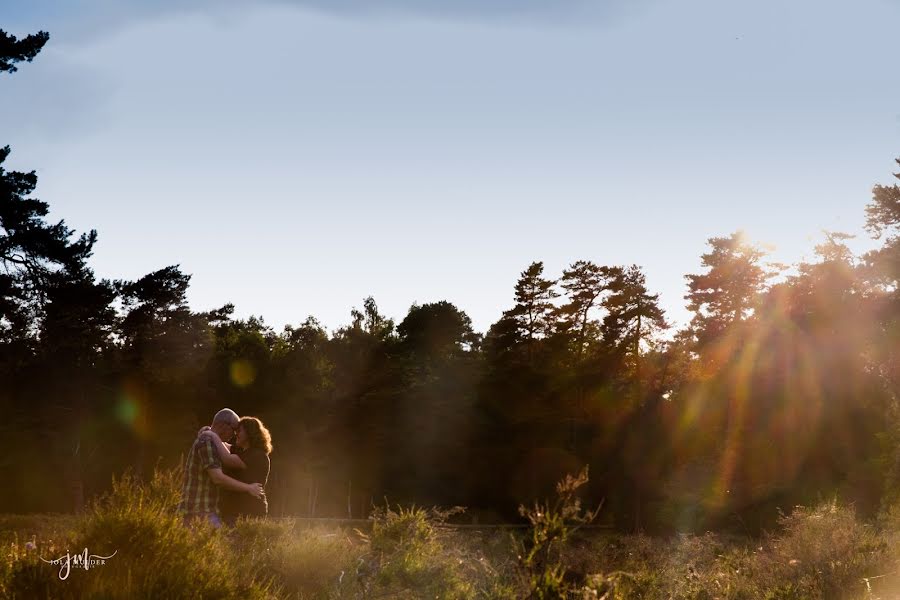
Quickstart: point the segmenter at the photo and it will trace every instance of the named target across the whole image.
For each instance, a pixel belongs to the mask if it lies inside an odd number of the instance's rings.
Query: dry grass
[[[899,520],[889,515],[878,525],[862,523],[849,508],[833,501],[814,508],[797,508],[781,519],[778,530],[760,539],[725,537],[713,534],[656,538],[567,532],[559,537],[551,559],[540,563],[563,568],[566,585],[536,589],[533,571],[523,578],[522,550],[533,548],[536,529],[520,535],[500,531],[454,530],[443,526],[448,513],[418,508],[386,507],[378,511],[367,533],[339,527],[310,527],[293,520],[246,520],[230,530],[186,529],[174,513],[171,499],[177,496],[177,476],[161,472],[147,485],[125,477],[83,516],[48,515],[0,516],[0,541],[4,548],[0,569],[0,597],[9,598],[250,598],[339,599],[376,598],[575,598],[695,600],[886,599],[900,597]],[[86,547],[93,552],[119,551],[106,565],[86,571],[73,569],[67,581],[59,581],[57,567],[40,562],[39,556],[52,557]]]

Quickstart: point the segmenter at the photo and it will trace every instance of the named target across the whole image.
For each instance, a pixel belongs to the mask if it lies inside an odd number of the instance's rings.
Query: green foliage
[[[560,295],[555,289],[556,281],[544,278],[543,274],[544,268],[543,262],[536,261],[530,264],[528,268],[521,273],[515,287],[515,298],[516,304],[513,308],[506,312],[504,316],[515,320],[520,335],[527,341],[530,353],[535,339],[551,334],[555,318],[555,307],[552,301]]]
[[[434,509],[430,511],[416,507],[393,509],[388,505],[376,509],[372,517],[372,531],[369,539],[372,556],[370,569],[377,571],[372,588],[376,593],[392,597],[423,597],[449,599],[472,598],[476,594],[473,585],[463,577],[462,562],[447,544],[446,536],[442,535],[438,528],[457,510],[445,511]]]
[[[158,471],[147,485],[143,485],[129,474],[113,482],[112,491],[94,503],[78,522],[70,539],[39,552],[46,559],[68,554],[80,554],[86,549],[90,554],[113,555],[106,564],[86,570],[72,568],[65,581],[57,577],[57,567],[45,564],[38,559],[37,554],[15,561],[9,569],[9,586],[15,595],[24,598],[50,597],[63,598],[101,597],[106,598],[162,597],[173,598],[263,598],[268,596],[267,587],[252,580],[224,541],[220,533],[207,526],[188,529],[174,510],[173,499],[178,498],[177,476],[175,471]]]
[[[705,273],[686,275],[688,282],[688,293],[685,298],[689,301],[688,308],[695,313],[691,326],[700,346],[716,341],[727,331],[728,327],[745,319],[751,314],[768,279],[774,276],[774,272],[765,268],[761,263],[766,254],[762,249],[748,242],[743,232],[739,230],[727,237],[715,237],[707,240],[712,249],[701,257],[702,265],[708,269]]]
[[[296,598],[309,598],[352,597],[360,590],[356,571],[362,562],[366,547],[342,530],[329,530],[321,528],[301,528],[291,520],[241,519],[229,534],[232,552],[243,560],[241,568],[256,581],[266,583],[277,597]]]
[[[567,597],[570,586],[566,580],[566,569],[562,562],[562,548],[578,528],[593,521],[601,508],[585,512],[577,495],[579,488],[588,482],[588,467],[584,468],[577,476],[568,475],[556,485],[557,496],[553,502],[536,502],[529,509],[522,505],[519,509],[520,514],[528,520],[530,525],[527,535],[521,546],[520,559],[523,576],[527,583],[530,599],[547,600]]]
[[[470,318],[451,303],[444,301],[419,306],[414,304],[410,309],[406,317],[397,328],[400,344],[409,353],[419,355],[423,358],[434,361],[457,355],[466,348],[477,344],[477,338],[472,329]]]
[[[800,507],[780,519],[780,530],[760,540],[716,535],[659,537],[572,533],[587,518],[571,499],[548,510],[568,518],[541,518],[518,544],[510,545],[504,535],[473,530],[454,531],[446,527],[447,511],[387,507],[378,509],[369,534],[335,527],[309,527],[290,520],[242,520],[231,530],[184,527],[163,499],[170,477],[162,473],[156,484],[117,480],[116,490],[80,517],[1,517],[4,551],[0,559],[0,598],[265,598],[278,599],[441,598],[489,599],[550,598],[677,600],[869,600],[895,597],[900,589],[898,541],[900,530],[889,521],[879,530],[858,520],[851,509],[832,501],[811,509]],[[87,571],[73,569],[67,581],[58,580],[58,567],[41,562],[39,557],[54,557],[86,547],[93,553],[119,550],[106,564]],[[543,550],[552,539],[557,552],[541,563],[542,572],[523,570],[523,560],[536,542]],[[565,493],[580,478],[570,478]]]
[[[883,574],[895,571],[899,555],[886,544],[891,536],[890,531],[880,532],[858,520],[851,509],[834,502],[829,502],[814,508],[797,507],[791,514],[780,518],[780,531],[759,542],[744,538],[727,539],[713,534],[701,536],[679,536],[671,540],[642,537],[615,537],[599,541],[595,548],[598,572],[590,578],[584,590],[584,598],[632,598],[694,600],[719,598],[733,600],[767,599],[776,600],[868,598],[871,590],[886,592]]]
[[[639,368],[637,364],[643,346],[649,347],[658,340],[659,334],[668,327],[663,316],[663,311],[659,306],[659,294],[651,295],[646,286],[646,276],[636,264],[627,269],[618,271],[611,285],[611,294],[605,303],[607,313],[603,320],[602,332],[606,343],[620,352],[630,354],[632,368]]]
[[[771,541],[771,552],[766,556],[772,563],[769,571],[778,572],[778,567],[787,564],[800,581],[814,583],[826,597],[837,597],[846,592],[860,589],[861,575],[877,575],[879,567],[885,563],[888,556],[888,548],[882,536],[871,526],[858,522],[852,509],[832,501],[813,508],[797,507],[791,514],[780,518],[782,533]]]
[[[43,31],[29,35],[20,40],[0,29],[0,72],[17,72],[15,63],[24,61],[29,62],[38,54],[49,39],[49,34]]]

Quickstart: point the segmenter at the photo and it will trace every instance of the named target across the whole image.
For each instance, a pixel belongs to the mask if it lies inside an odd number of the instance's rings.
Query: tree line
[[[276,441],[268,495],[275,514],[360,517],[382,502],[468,506],[473,519],[514,519],[518,503],[550,494],[560,476],[590,465],[589,502],[605,501],[603,517],[619,528],[658,531],[717,527],[756,530],[773,522],[778,510],[839,494],[870,516],[893,501],[900,487],[898,391],[900,382],[900,186],[876,185],[866,211],[868,232],[881,242],[879,248],[858,257],[849,248],[847,234],[827,231],[813,261],[785,268],[740,233],[709,239],[700,273],[685,276],[691,322],[678,330],[670,325],[640,266],[576,261],[560,273],[547,273],[539,260],[523,269],[501,317],[482,335],[463,310],[447,301],[413,305],[399,322],[382,313],[371,296],[351,311],[347,325],[329,333],[313,316],[278,333],[258,318],[237,319],[230,304],[209,312],[193,312],[186,301],[191,276],[171,265],[132,281],[98,279],[89,264],[96,231],[78,235],[61,222],[47,222],[48,204],[35,197],[36,174],[3,170],[10,148],[0,148],[0,428],[7,450],[0,462],[0,475],[13,492],[0,497],[0,512],[79,510],[88,498],[107,489],[112,475],[131,468],[140,478],[159,465],[176,465],[199,427],[222,405],[262,418]],[[0,30],[0,78],[36,56],[49,37],[44,31],[19,40]]]

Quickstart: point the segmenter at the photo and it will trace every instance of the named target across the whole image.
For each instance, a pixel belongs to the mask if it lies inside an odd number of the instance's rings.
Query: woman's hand
[[[201,430],[198,434],[198,436],[209,436],[216,445],[222,441],[220,437],[216,432],[209,428],[205,429],[207,430]]]
[[[211,427],[207,425],[207,426],[200,427],[202,428],[198,431],[198,437],[204,433],[204,432],[211,431]]]
[[[259,499],[264,496],[264,491],[263,486],[259,483],[250,483],[252,484],[247,484],[246,489],[247,493]]]

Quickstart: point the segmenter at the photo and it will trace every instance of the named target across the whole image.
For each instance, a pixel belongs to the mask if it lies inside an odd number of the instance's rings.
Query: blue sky
[[[744,228],[752,239],[775,245],[774,258],[790,263],[809,256],[822,228],[860,233],[872,184],[887,183],[900,147],[900,79],[897,74],[899,2],[882,0],[731,3],[711,0],[616,2],[335,1],[51,2],[14,0],[0,8],[0,27],[20,36],[44,28],[52,39],[35,62],[0,80],[0,143],[12,145],[11,167],[39,171],[38,196],[51,203],[52,215],[80,230],[96,228],[100,237],[92,264],[101,277],[134,278],[172,263],[193,274],[190,302],[198,311],[233,301],[240,316],[261,315],[277,329],[315,314],[330,330],[349,322],[349,309],[371,293],[385,313],[400,319],[411,304],[448,299],[467,312],[482,332],[511,304],[516,277],[532,260],[543,260],[551,276],[579,258],[606,264],[640,263],[673,321],[684,322],[684,274],[698,272],[706,238]]]

